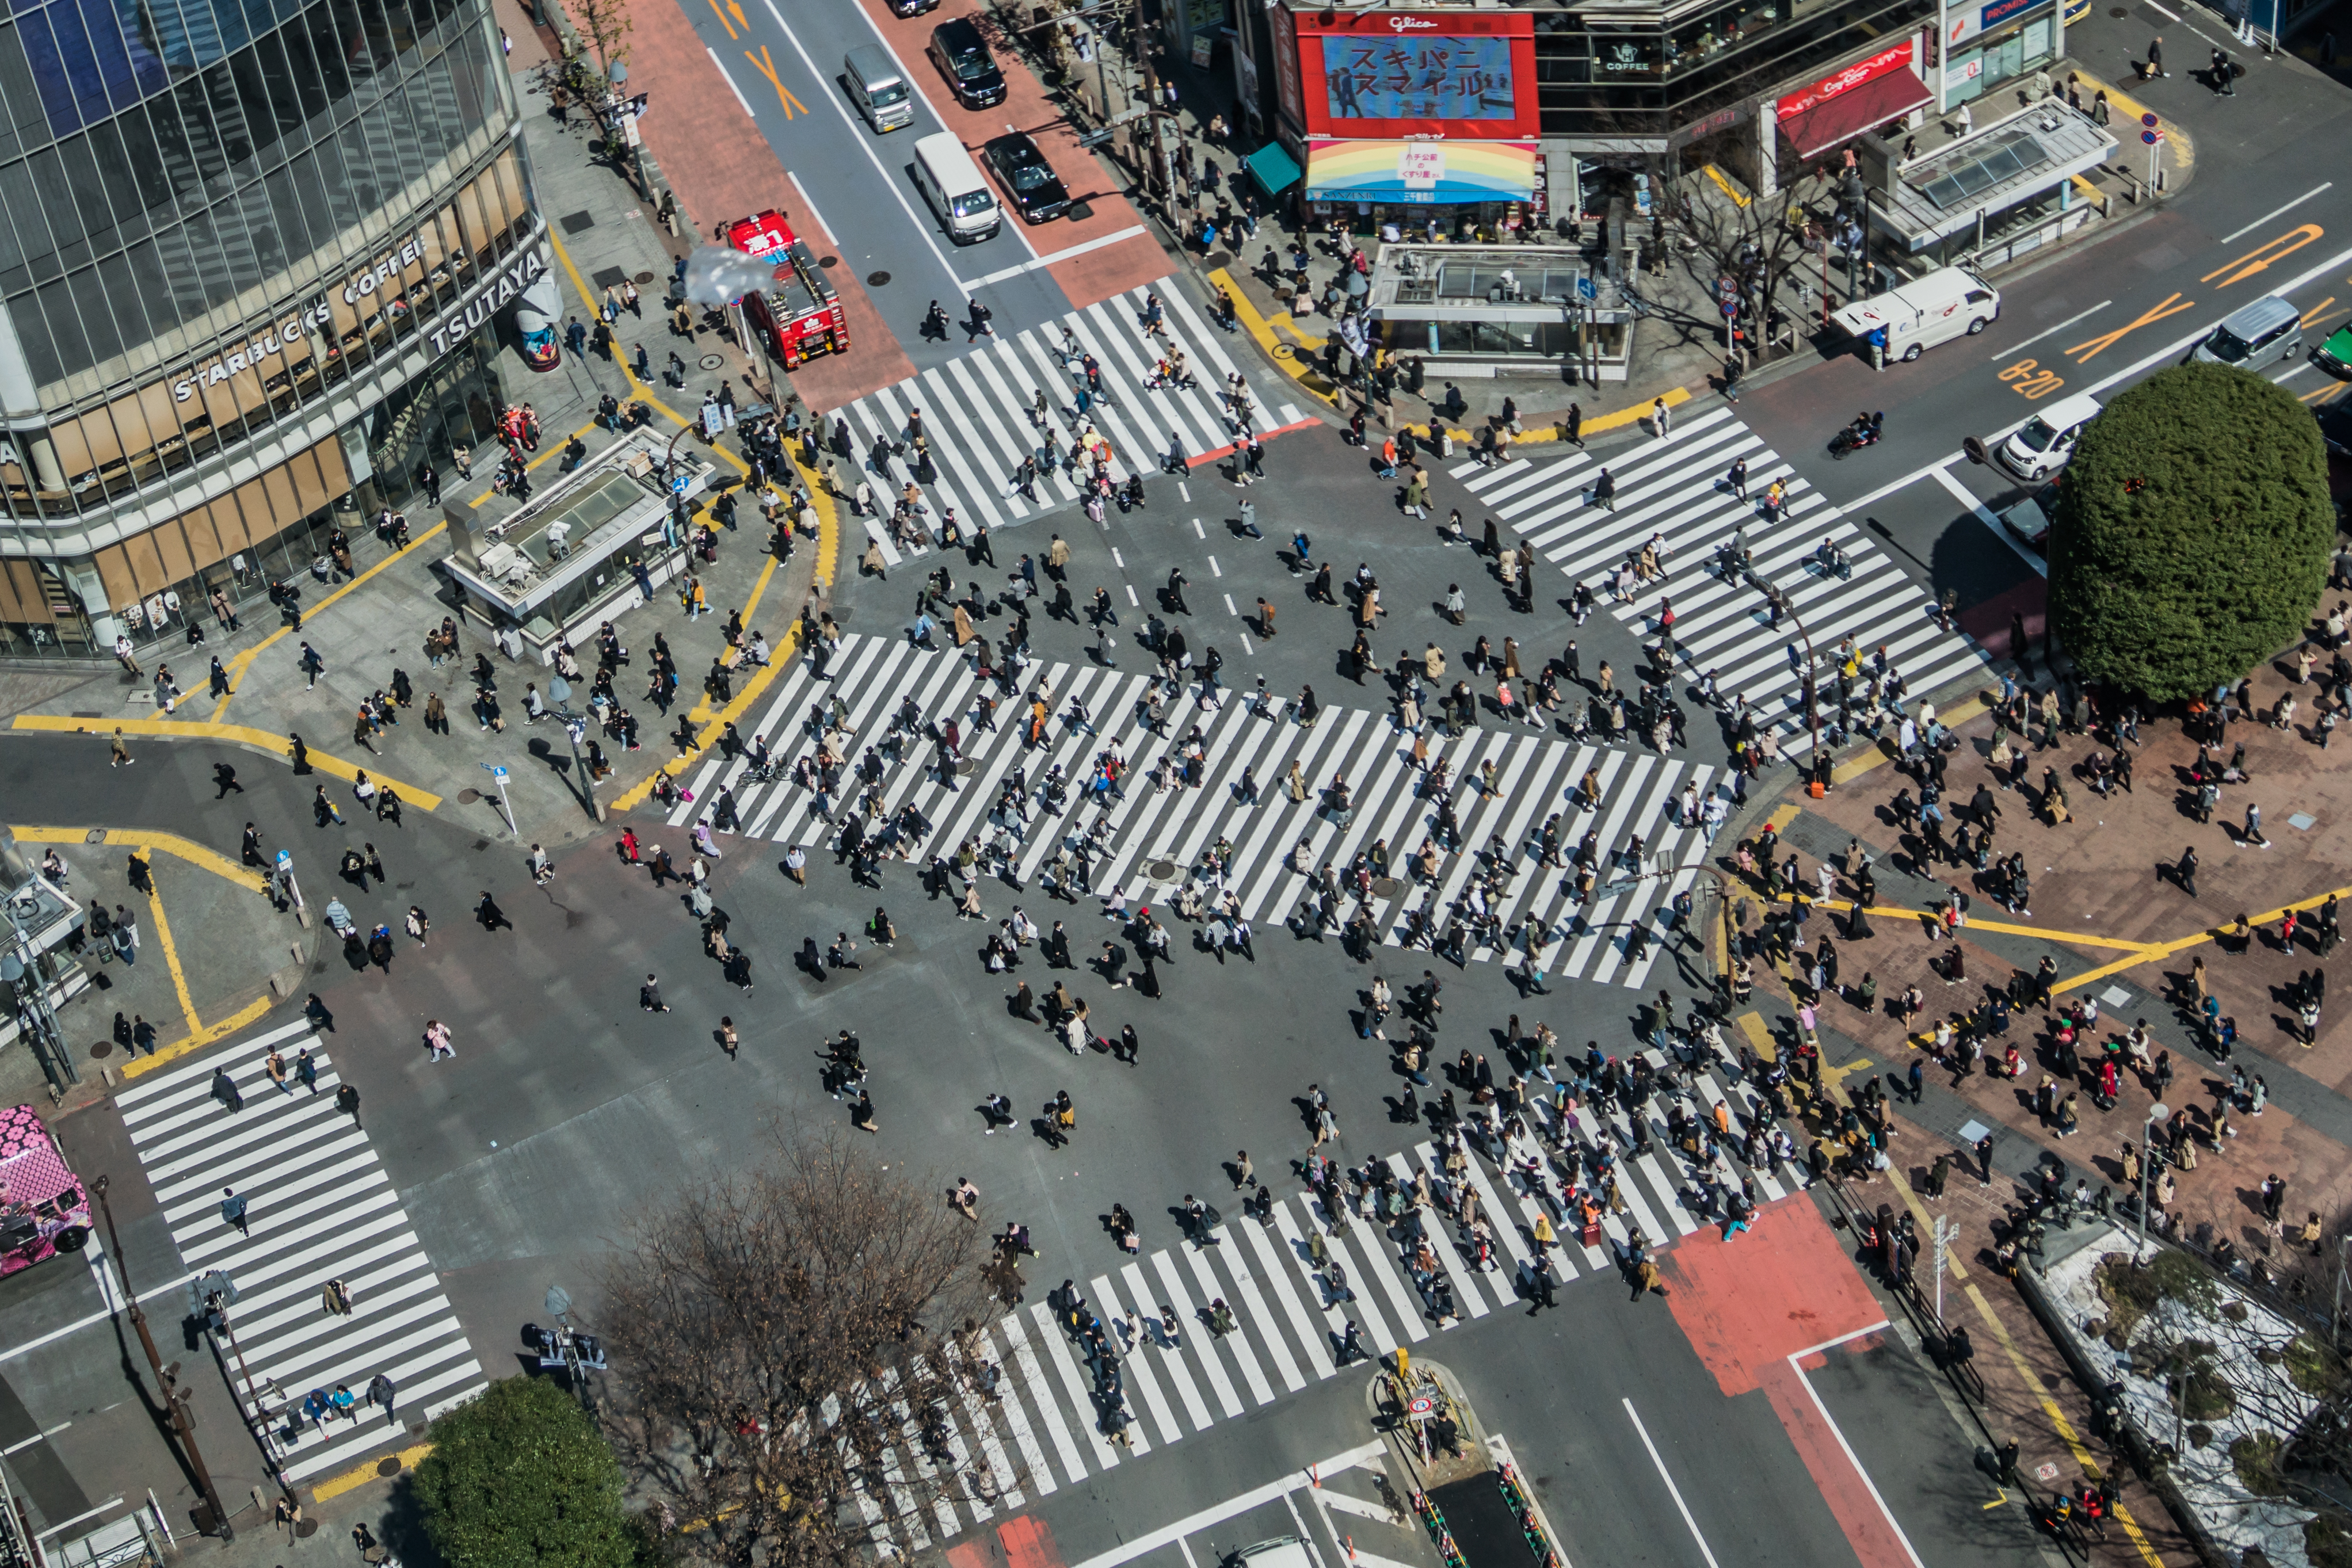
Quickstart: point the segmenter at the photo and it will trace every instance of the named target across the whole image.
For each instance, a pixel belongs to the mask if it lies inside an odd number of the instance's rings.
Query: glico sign
[[[1276,16],[1277,77],[1284,110],[1307,136],[1389,141],[1432,137],[1465,140],[1525,141],[1539,135],[1531,14],[1505,10],[1407,16],[1391,11],[1347,12],[1281,8]]]

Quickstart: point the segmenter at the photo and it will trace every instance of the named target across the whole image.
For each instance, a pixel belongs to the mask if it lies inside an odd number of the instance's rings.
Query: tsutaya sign
[[[429,335],[433,351],[436,356],[447,351],[453,333],[461,336],[478,328],[499,307],[517,297],[548,269],[539,246],[532,245],[486,277],[473,297],[451,308],[439,318]]]
[[[172,383],[173,402],[189,402],[200,389],[219,385],[283,352],[296,351],[307,335],[320,329],[334,331],[334,311],[326,295],[271,324],[236,350],[195,367]],[[547,263],[536,246],[520,253],[478,283],[469,298],[441,314],[429,336],[436,357],[447,351],[454,330],[471,331],[546,271]],[[373,269],[352,277],[341,293],[346,306],[355,306],[425,256],[423,243],[413,238],[396,252],[388,253]],[[390,308],[396,316],[404,306],[397,301]]]

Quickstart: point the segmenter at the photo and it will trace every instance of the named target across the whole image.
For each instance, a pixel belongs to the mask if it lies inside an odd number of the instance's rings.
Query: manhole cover
[[[706,371],[713,371],[721,368],[725,362],[723,356],[715,353],[702,355],[698,361],[699,368]]]
[[[835,256],[827,256],[819,258],[818,262],[819,267],[829,269],[837,267],[840,259]]]
[[[591,212],[583,210],[562,216],[557,222],[566,234],[576,235],[594,225],[595,221]]]
[[[470,804],[478,802],[481,798],[479,790],[469,788],[459,790],[457,798],[461,804]]]
[[[1277,342],[1273,350],[1274,357],[1280,359],[1295,358],[1295,349],[1288,343]]]
[[[1176,876],[1178,868],[1172,860],[1163,858],[1150,862],[1146,869],[1151,880],[1164,883],[1171,880]]]
[[[111,1041],[100,1041],[92,1046],[89,1053],[92,1060],[101,1060],[110,1055],[113,1047]]]
[[[641,286],[654,282],[656,275],[649,270],[637,272],[635,276],[635,282]]]
[[[1375,879],[1371,885],[1371,890],[1376,896],[1385,899],[1395,896],[1401,890],[1401,883],[1394,878],[1383,877]]]
[[[878,287],[887,285],[892,276],[887,271],[878,270],[866,275],[865,281],[868,287]]]
[[[1229,253],[1217,252],[1209,254],[1203,260],[1204,270],[1213,270],[1232,266],[1234,257]]]
[[[1072,222],[1082,222],[1093,215],[1090,204],[1083,201],[1072,203],[1067,208],[1066,214]]]
[[[2122,18],[2129,15],[2127,8],[2120,6],[2110,7],[2108,14],[2111,18]]]
[[[294,1525],[294,1533],[297,1538],[306,1539],[316,1533],[319,1527],[319,1521],[311,1519],[302,1519]]]
[[[978,771],[979,765],[975,758],[961,758],[956,764],[956,772],[959,777],[971,777]]]
[[[89,844],[98,844],[106,841],[107,830],[99,828],[89,830],[86,832],[85,842]]]
[[[402,1462],[396,1456],[383,1458],[378,1464],[375,1470],[380,1477],[390,1477],[400,1473],[403,1467]]]

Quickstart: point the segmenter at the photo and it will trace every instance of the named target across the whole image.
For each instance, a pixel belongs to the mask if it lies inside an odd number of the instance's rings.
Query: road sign
[[[2158,127],[2160,123],[2159,117],[2151,110],[2142,113],[2141,121],[2144,126],[2153,129]]]
[[[1738,312],[1737,301],[1726,300],[1720,306],[1721,314],[1727,319],[1734,318]]]
[[[2143,131],[2140,138],[2144,144],[2153,147],[2163,140],[2163,132],[2158,130],[2151,129]]]
[[[292,862],[291,852],[282,849],[276,852],[275,862],[279,871],[283,872],[290,870]]]
[[[1580,298],[1588,302],[1597,300],[1598,290],[1596,282],[1588,276],[1577,279],[1577,291]]]
[[[689,481],[687,476],[679,476],[672,478],[670,486],[673,496],[683,497],[688,488]]]
[[[495,779],[502,783],[509,778],[509,770],[505,766],[484,763],[480,765],[492,773]]]

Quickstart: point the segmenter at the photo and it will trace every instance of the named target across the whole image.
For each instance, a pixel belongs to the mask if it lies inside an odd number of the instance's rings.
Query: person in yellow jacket
[[[1533,1238],[1540,1254],[1547,1251],[1556,1241],[1556,1235],[1549,1215],[1539,1211],[1533,1228]]]

